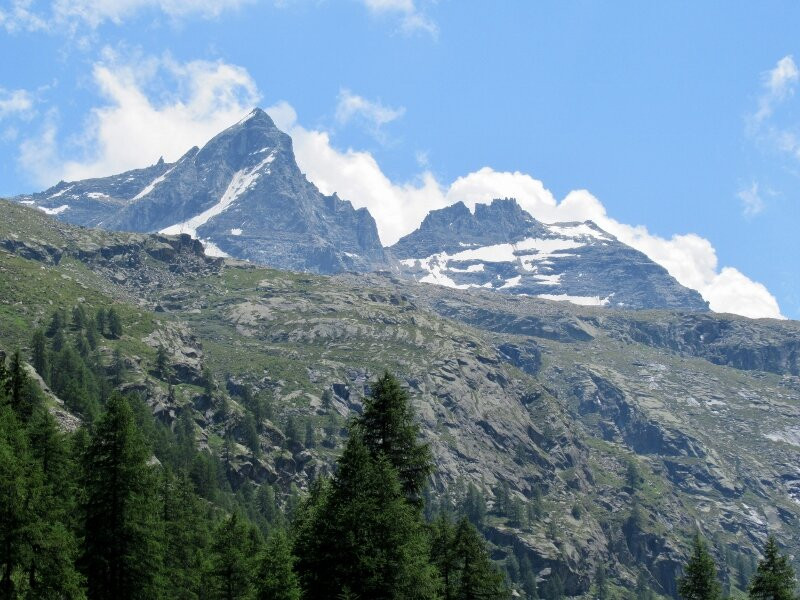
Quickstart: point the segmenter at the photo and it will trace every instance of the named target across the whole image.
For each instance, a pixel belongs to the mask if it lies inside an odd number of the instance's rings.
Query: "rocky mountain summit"
[[[639,309],[648,308],[678,308],[701,311],[708,310],[708,305],[696,291],[683,287],[661,267],[640,252],[622,243],[590,221],[583,222],[543,224],[524,211],[514,199],[496,199],[490,204],[476,204],[474,215],[462,202],[430,213],[417,230],[398,241],[390,250],[400,261],[404,273],[420,281],[461,289],[484,288],[519,295],[526,295],[555,300],[565,300],[577,304]]]
[[[104,178],[58,184],[42,193],[16,198],[19,202],[33,206],[68,223],[121,231],[179,234],[184,233],[203,241],[209,255],[232,256],[283,269],[324,273],[347,271],[361,272],[389,268],[390,263],[380,242],[374,220],[366,209],[355,210],[350,203],[334,196],[325,196],[300,172],[294,157],[291,138],[279,130],[264,111],[256,109],[241,121],[217,135],[202,148],[192,148],[175,163],[160,162],[153,166]]]
[[[392,273],[325,276],[272,270],[233,259],[206,257],[197,241],[185,236],[132,234],[73,227],[17,204],[0,202],[0,350],[27,349],[33,329],[47,325],[55,307],[87,306],[87,311],[114,303],[126,327],[120,340],[104,339],[98,349],[103,365],[109,365],[115,352],[123,353],[126,374],[119,388],[140,395],[158,419],[171,426],[183,411],[190,411],[202,450],[228,457],[234,490],[274,484],[287,496],[329,471],[340,451],[345,420],[360,411],[371,381],[386,368],[398,375],[409,392],[437,467],[430,481],[430,502],[458,502],[470,484],[479,490],[490,509],[483,528],[498,562],[521,556],[532,563],[543,589],[557,576],[567,596],[589,594],[599,564],[614,584],[633,592],[640,580],[662,595],[676,596],[675,581],[697,528],[710,542],[726,589],[742,591],[767,534],[774,534],[796,557],[800,551],[800,324],[792,321],[757,320],[688,310],[612,310],[476,288],[460,289],[418,283]],[[245,423],[253,416],[245,390],[269,404],[253,452]],[[289,421],[307,424],[312,445],[291,440]],[[532,507],[531,518],[499,511],[500,505]],[[165,349],[170,375],[165,377],[155,366],[159,349]],[[66,424],[71,418],[55,398],[53,409]]]
[[[59,184],[41,193],[14,198],[17,202],[33,207],[68,223],[111,230],[189,235],[202,241],[207,255],[229,256],[280,269],[318,273],[393,271],[418,281],[456,288],[483,288],[515,295],[528,295],[578,304],[623,308],[678,308],[703,312],[709,307],[697,292],[681,286],[663,268],[590,222],[546,224],[539,222],[510,198],[476,206],[474,214],[461,202],[429,214],[418,229],[389,248],[382,247],[374,220],[366,208],[358,209],[335,195],[325,196],[301,173],[294,156],[291,137],[280,131],[265,112],[257,108],[238,123],[217,135],[201,149],[193,148],[173,164],[159,160],[158,164],[108,177]]]

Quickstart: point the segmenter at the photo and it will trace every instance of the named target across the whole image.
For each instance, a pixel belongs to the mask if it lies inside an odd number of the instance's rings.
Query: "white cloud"
[[[250,0],[55,0],[53,7],[53,12],[56,19],[61,20],[79,19],[94,28],[107,20],[117,24],[141,11],[148,10],[157,10],[170,17],[177,18],[195,15],[207,18],[216,18],[224,11],[238,8]]]
[[[401,30],[407,34],[423,32],[434,37],[438,37],[438,26],[420,10],[414,0],[361,0],[368,10],[372,13],[378,15],[398,15],[401,19]]]
[[[544,222],[592,220],[625,243],[640,251],[662,266],[683,285],[699,291],[716,312],[730,312],[754,318],[763,317],[782,318],[777,301],[764,286],[731,267],[719,268],[716,251],[708,240],[694,234],[676,235],[668,239],[650,233],[645,227],[623,224],[609,217],[600,201],[585,190],[572,191],[560,203],[539,180],[521,172],[502,172],[486,167],[459,178],[444,186],[427,169],[410,182],[396,183],[387,178],[371,153],[349,149],[341,151],[332,146],[329,133],[307,129],[297,123],[295,111],[288,104],[282,103],[267,109],[278,125],[292,136],[299,166],[324,193],[337,192],[356,206],[368,208],[376,220],[382,240],[388,246],[416,228],[428,212],[461,201],[471,207],[498,197],[516,197],[523,208]]]
[[[758,102],[758,109],[753,116],[755,124],[759,124],[772,115],[776,105],[783,101],[794,93],[800,74],[792,56],[788,55],[779,60],[774,68],[764,74],[763,90]]]
[[[22,143],[20,162],[42,185],[48,185],[60,179],[71,180],[107,175],[150,164],[162,156],[169,161],[177,159],[191,147],[203,144],[214,135],[240,118],[258,103],[259,95],[255,84],[245,69],[222,62],[194,61],[180,64],[169,57],[155,58],[139,57],[134,61],[122,62],[110,51],[106,51],[105,58],[93,66],[93,80],[107,103],[91,111],[84,133],[76,139],[66,141],[59,139],[57,117],[50,113],[39,136]],[[172,86],[157,99],[145,90],[162,88],[166,82]]]
[[[758,183],[753,182],[750,186],[741,190],[737,193],[737,197],[741,200],[743,208],[743,212],[745,216],[753,216],[763,211],[765,205],[760,193]]]
[[[80,23],[95,28],[106,22],[121,24],[124,20],[146,11],[156,11],[174,19],[190,16],[199,16],[205,18],[215,18],[225,11],[234,9],[256,0],[56,0],[40,3],[48,7],[39,7],[31,0],[12,0],[8,8],[0,9],[0,25],[10,32],[22,30],[47,30],[55,32],[72,29]]]
[[[405,107],[394,108],[385,105],[379,101],[370,101],[361,96],[354,94],[349,89],[343,89],[339,92],[335,114],[336,122],[340,125],[345,125],[354,120],[361,122],[371,134],[379,140],[383,140],[382,126],[403,116],[405,112]]]
[[[13,115],[18,116],[29,116],[32,110],[34,102],[32,94],[26,90],[19,89],[17,90],[6,90],[0,86],[0,119]]]

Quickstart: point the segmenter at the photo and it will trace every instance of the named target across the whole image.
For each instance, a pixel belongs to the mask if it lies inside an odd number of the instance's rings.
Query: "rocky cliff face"
[[[639,577],[660,593],[675,595],[674,583],[696,527],[710,539],[726,586],[739,587],[767,534],[774,533],[795,555],[800,552],[800,381],[795,370],[799,324],[675,310],[608,310],[478,289],[457,289],[416,283],[394,275],[346,274],[330,277],[275,271],[228,259],[208,258],[189,237],[114,233],[72,227],[20,206],[0,202],[0,350],[27,345],[32,327],[46,322],[55,306],[117,302],[126,317],[126,334],[120,342],[129,368],[124,388],[141,394],[159,418],[170,424],[181,410],[192,409],[201,446],[217,453],[226,434],[242,442],[247,408],[241,398],[246,386],[271,403],[274,412],[262,426],[259,457],[239,443],[231,449],[235,485],[273,483],[285,490],[307,487],[312,478],[327,472],[340,449],[344,420],[359,409],[373,377],[387,367],[399,375],[408,388],[437,464],[431,487],[436,498],[457,499],[467,482],[479,486],[493,509],[505,483],[512,498],[529,505],[544,496],[532,521],[515,522],[492,512],[485,525],[496,559],[522,555],[533,563],[543,586],[557,573],[570,596],[588,592],[597,566],[603,563],[613,582],[633,590]],[[319,443],[309,448],[286,440],[283,430],[289,416],[309,421]],[[158,347],[167,348],[172,373],[170,381],[161,380],[153,367]],[[209,394],[198,386],[203,368],[210,369],[219,385]],[[112,347],[100,348],[109,360]]]
[[[232,256],[283,269],[327,273],[386,269],[392,267],[379,240],[374,220],[365,209],[355,210],[350,203],[334,196],[324,196],[300,171],[295,161],[291,139],[277,128],[265,112],[257,108],[243,120],[213,138],[201,149],[193,148],[175,163],[164,163],[106,178],[60,184],[42,193],[16,198],[19,202],[34,206],[68,223],[120,231],[184,233],[203,241],[208,254],[220,256]]]
[[[510,294],[535,296],[577,304],[639,309],[648,308],[679,308],[698,311],[708,310],[707,304],[698,293],[682,286],[661,267],[639,252],[622,243],[592,222],[543,224],[522,210],[514,199],[494,200],[490,205],[476,204],[474,215],[462,202],[430,213],[416,231],[402,239],[390,249],[400,261],[405,274],[419,281],[463,289],[486,288]]]

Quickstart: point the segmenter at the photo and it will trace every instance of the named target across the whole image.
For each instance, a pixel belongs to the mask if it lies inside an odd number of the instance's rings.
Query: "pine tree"
[[[155,364],[156,372],[161,379],[166,381],[170,381],[169,355],[166,349],[163,345],[159,345],[156,355]]]
[[[86,326],[88,319],[85,309],[81,304],[74,306],[72,313],[72,325],[75,330],[79,331],[83,330]]]
[[[685,567],[683,576],[678,581],[678,593],[683,600],[718,600],[721,596],[721,586],[717,579],[716,568],[714,561],[708,550],[706,545],[698,533],[694,538],[692,550],[689,560]]]
[[[41,329],[37,329],[34,333],[31,343],[31,363],[35,370],[42,378],[46,382],[50,382],[49,363],[45,335]]]
[[[466,519],[462,519],[457,526],[454,539],[454,551],[460,573],[460,579],[456,596],[457,600],[502,599],[511,597],[502,576],[491,564],[484,542],[473,525],[469,523]]]
[[[372,456],[357,430],[352,432],[338,465],[338,471],[332,482],[317,489],[306,503],[297,522],[297,539],[298,569],[306,600],[326,599],[346,591],[360,598],[384,598],[388,599],[433,598],[438,583],[435,571],[428,561],[428,545],[419,510],[406,501],[396,471],[384,455]]]
[[[795,596],[796,579],[794,571],[790,564],[787,556],[780,553],[774,536],[769,536],[764,549],[764,557],[758,564],[756,571],[751,580],[749,587],[749,597],[753,600],[793,600]]]
[[[31,407],[27,405],[30,401],[27,387],[28,379],[22,359],[18,349],[12,356],[8,373],[7,393],[12,407],[19,415],[29,416]]]
[[[86,497],[84,503],[85,534],[82,564],[88,583],[88,595],[90,599],[118,599],[154,597],[159,574],[160,550],[156,536],[158,511],[153,472],[147,464],[149,453],[135,425],[133,413],[127,399],[115,394],[109,401],[85,455],[83,474]]]
[[[111,338],[118,339],[122,336],[123,330],[121,319],[118,313],[114,307],[108,309],[107,315],[108,327]]]
[[[210,560],[209,579],[210,587],[208,591],[210,599],[235,600],[251,597],[254,587],[255,562],[259,548],[257,535],[240,517],[237,513],[233,513],[230,517],[222,522],[214,533]]]
[[[209,533],[207,525],[209,516],[207,510],[192,491],[192,484],[187,475],[176,477],[165,468],[162,473],[161,488],[161,504],[162,508],[164,572],[164,597],[178,600],[196,600],[205,597],[202,578],[206,551],[210,545]]]
[[[464,514],[473,525],[481,531],[484,527],[487,509],[485,499],[483,493],[471,481],[467,488],[463,508]]]
[[[407,499],[420,505],[425,482],[432,469],[432,463],[429,447],[419,442],[420,432],[419,425],[415,422],[408,394],[393,375],[385,372],[373,386],[369,397],[365,399],[363,415],[357,420],[357,426],[363,430],[364,443],[373,455],[384,454],[398,473],[403,491]]]
[[[257,595],[258,600],[300,600],[300,595],[299,579],[293,569],[295,560],[291,552],[291,547],[286,533],[280,529],[273,532],[267,542],[259,570],[257,586],[258,590]]]
[[[107,316],[106,310],[102,308],[98,308],[96,315],[95,322],[97,330],[101,335],[105,335],[107,321],[106,314]]]
[[[607,600],[609,595],[607,577],[605,568],[603,564],[599,564],[595,572],[595,597],[599,600]]]
[[[306,449],[313,449],[316,445],[316,436],[313,422],[310,419],[306,421],[305,432],[305,437],[304,444]]]
[[[31,459],[22,427],[10,405],[0,405],[0,570],[0,598],[11,599],[16,597],[17,587],[15,574],[22,564],[25,547],[25,532],[29,519],[26,502],[30,495],[28,471],[31,467]]]

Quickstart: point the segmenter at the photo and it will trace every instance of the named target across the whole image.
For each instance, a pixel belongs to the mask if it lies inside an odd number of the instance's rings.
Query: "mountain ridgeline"
[[[418,229],[389,248],[382,247],[374,219],[365,207],[357,210],[346,200],[322,194],[301,172],[295,160],[291,138],[279,130],[265,112],[257,108],[242,120],[214,137],[200,149],[194,147],[175,163],[160,161],[153,166],[103,178],[60,183],[44,192],[16,197],[17,202],[33,206],[68,223],[111,230],[150,233],[187,234],[202,241],[209,255],[233,257],[280,269],[326,274],[387,271],[412,279],[457,288],[483,288],[510,294],[529,295],[581,304],[623,308],[678,308],[702,312],[709,308],[699,294],[680,285],[666,270],[590,222],[543,225],[510,199],[477,205],[473,214],[462,202],[430,213]]]

